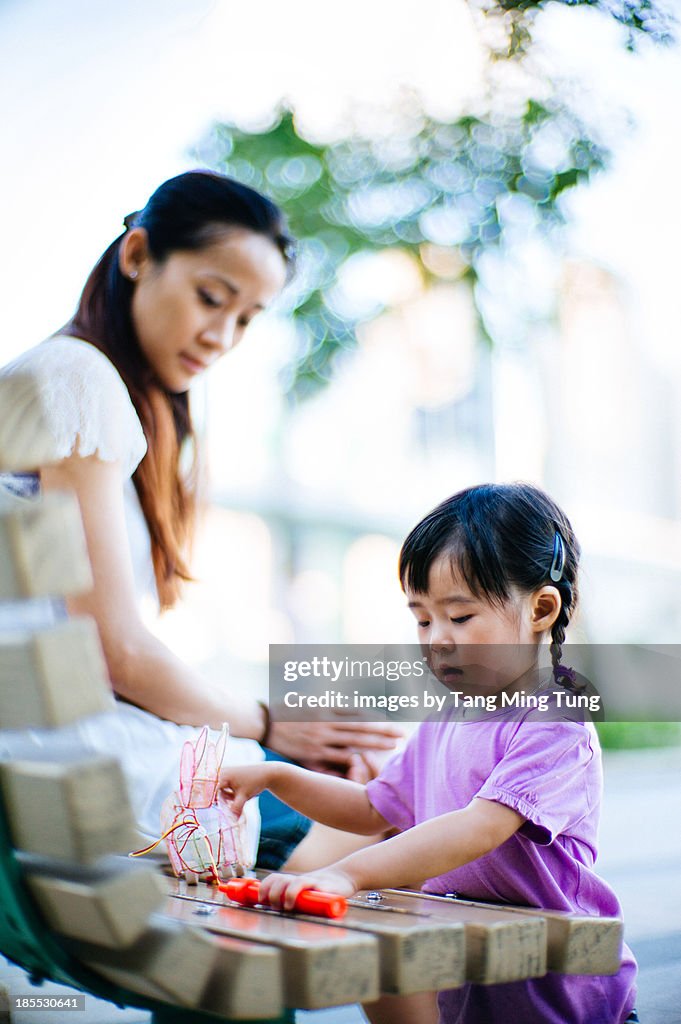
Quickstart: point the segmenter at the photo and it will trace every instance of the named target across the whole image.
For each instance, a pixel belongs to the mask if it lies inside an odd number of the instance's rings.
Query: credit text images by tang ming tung
[[[478,721],[494,718],[519,720],[528,716],[541,721],[681,721],[681,648],[670,645],[653,648],[634,645],[564,645],[561,663],[553,665],[549,649],[528,645],[462,645],[433,652],[415,645],[305,645],[271,645],[269,670],[270,706],[275,717],[282,721],[329,720],[341,716],[350,721],[385,719],[416,722],[428,719]]]

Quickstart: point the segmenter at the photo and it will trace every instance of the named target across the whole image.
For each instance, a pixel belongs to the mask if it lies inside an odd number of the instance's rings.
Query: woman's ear
[[[138,278],[150,261],[150,256],[148,244],[148,236],[146,230],[140,226],[127,231],[120,244],[118,254],[119,268],[123,276],[133,281]]]
[[[562,604],[562,600],[559,591],[555,586],[548,585],[542,587],[533,593],[530,600],[531,626],[532,631],[536,633],[542,633],[550,630],[559,616]]]

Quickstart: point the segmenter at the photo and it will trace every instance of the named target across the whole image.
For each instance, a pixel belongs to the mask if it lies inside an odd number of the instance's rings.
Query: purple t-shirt
[[[510,806],[527,819],[524,825],[498,848],[470,863],[425,882],[424,891],[439,894],[458,893],[461,897],[603,916],[622,916],[618,900],[608,885],[594,873],[602,782],[600,750],[593,726],[570,720],[541,721],[537,712],[530,712],[518,721],[502,716],[470,721],[450,719],[422,723],[401,752],[388,761],[379,777],[367,784],[369,800],[385,819],[402,831],[443,814],[466,807],[475,796]],[[441,1020],[447,1024],[507,1024],[511,1021],[535,1024],[616,1024],[623,1022],[634,1005],[636,964],[625,945],[622,967],[615,976],[566,976],[550,973],[539,979],[489,986],[471,984],[439,994]]]

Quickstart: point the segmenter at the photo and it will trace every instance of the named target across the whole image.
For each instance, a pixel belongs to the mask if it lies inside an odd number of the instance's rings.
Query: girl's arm
[[[349,780],[308,771],[282,762],[270,761],[252,766],[227,766],[221,770],[219,784],[233,812],[239,816],[246,801],[266,789],[303,814],[333,828],[364,835],[375,835],[391,827],[369,801],[364,786]]]
[[[496,849],[520,828],[525,820],[520,814],[500,803],[474,798],[466,808],[442,815],[414,827],[377,845],[358,851],[320,871],[298,876],[272,874],[261,885],[261,900],[291,910],[298,894],[304,888],[326,889],[349,897],[360,889],[393,888],[402,886],[417,887],[429,878],[447,873]]]

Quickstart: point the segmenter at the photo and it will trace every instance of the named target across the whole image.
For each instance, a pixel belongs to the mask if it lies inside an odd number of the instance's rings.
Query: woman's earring
[[[136,270],[131,270],[128,275],[129,279],[131,280],[135,280],[138,276],[138,271]]]

